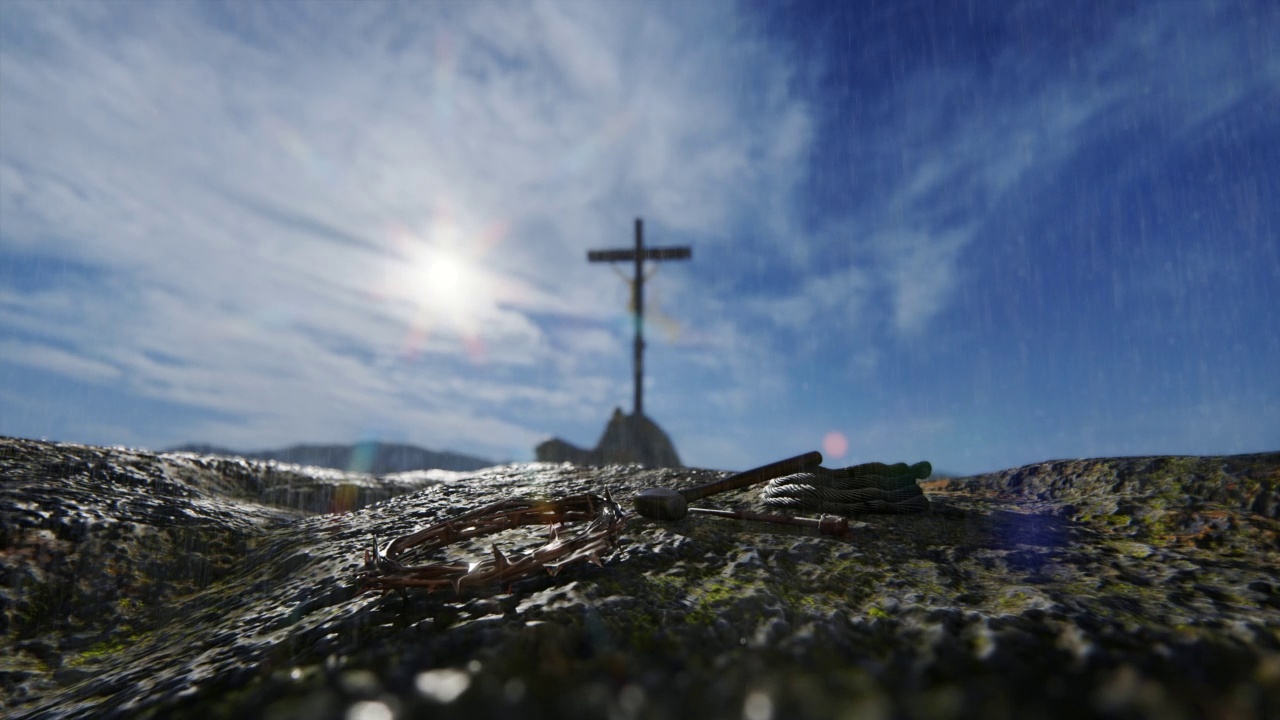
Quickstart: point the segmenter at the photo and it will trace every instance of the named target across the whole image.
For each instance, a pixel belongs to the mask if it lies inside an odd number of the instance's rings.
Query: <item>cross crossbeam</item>
[[[642,218],[635,219],[635,249],[588,250],[588,262],[634,262],[634,279],[632,287],[635,324],[634,353],[634,416],[643,416],[642,392],[643,388],[643,352],[645,345],[643,338],[644,299],[643,286],[645,279],[643,272],[644,261],[682,260],[691,259],[692,253],[691,248],[686,246],[650,248],[644,247]]]
[[[642,258],[651,260],[690,259],[691,255],[691,248],[685,247],[668,247],[664,248],[644,248]],[[636,259],[637,250],[627,249],[625,250],[598,250],[588,251],[588,261],[593,262],[606,262],[629,261]]]

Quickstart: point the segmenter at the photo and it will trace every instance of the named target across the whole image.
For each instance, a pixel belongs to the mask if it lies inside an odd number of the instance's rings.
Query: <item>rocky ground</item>
[[[380,478],[215,458],[0,439],[0,713],[10,717],[381,718],[427,714],[443,717],[829,717],[912,718],[1074,716],[1189,718],[1280,717],[1280,453],[1225,457],[1147,457],[1049,462],[977,477],[923,483],[932,510],[913,516],[867,516],[847,538],[819,537],[799,528],[698,516],[667,524],[632,517],[613,553],[478,596],[358,593],[353,583],[373,534],[384,541],[498,499],[608,492],[623,501],[640,488],[688,486],[721,476],[707,471],[516,464],[467,474]],[[511,557],[545,542],[544,531],[518,528],[495,537]],[[712,497],[701,504],[764,510],[756,489]],[[488,538],[448,548],[449,559],[479,560],[492,556]]]

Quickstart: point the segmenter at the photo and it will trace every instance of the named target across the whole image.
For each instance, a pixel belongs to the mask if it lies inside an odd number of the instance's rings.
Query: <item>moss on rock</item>
[[[359,703],[381,703],[401,716],[661,717],[737,715],[754,692],[786,717],[827,717],[838,711],[907,718],[1069,716],[1257,715],[1280,700],[1280,583],[1273,581],[1280,554],[1274,510],[1280,454],[1211,458],[1128,458],[1058,461],[928,485],[932,511],[915,516],[872,516],[848,538],[816,537],[794,528],[700,517],[663,525],[634,517],[613,556],[483,594],[459,598],[450,593],[359,596],[351,581],[373,534],[385,540],[503,497],[611,491],[619,499],[645,487],[681,487],[717,477],[709,472],[535,464],[490,469],[445,487],[433,485],[343,514],[305,515],[256,501],[274,492],[278,471],[97,448],[8,441],[1,446],[7,634],[0,655],[0,708],[9,716],[200,717],[343,717]],[[707,503],[762,509],[758,494],[746,489],[711,498]],[[545,541],[538,533],[514,531],[497,542],[521,553]],[[482,559],[490,546],[476,541],[447,549],[450,558]],[[337,494],[347,493],[340,475],[326,476]]]

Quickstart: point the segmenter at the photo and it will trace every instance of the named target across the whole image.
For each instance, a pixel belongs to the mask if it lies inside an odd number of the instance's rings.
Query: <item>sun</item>
[[[502,226],[496,224],[479,232],[457,221],[451,213],[440,212],[422,231],[414,232],[403,226],[396,226],[391,233],[397,252],[388,280],[393,294],[412,305],[413,315],[404,349],[406,356],[415,357],[422,353],[429,335],[444,334],[460,338],[467,353],[474,361],[484,356],[482,332],[486,318],[496,307],[493,281],[479,260],[502,235]]]
[[[458,250],[441,247],[430,247],[425,249],[410,271],[411,277],[416,277],[418,286],[415,296],[422,308],[442,321],[452,321],[464,324],[473,323],[483,308],[486,295],[483,277],[473,260]]]

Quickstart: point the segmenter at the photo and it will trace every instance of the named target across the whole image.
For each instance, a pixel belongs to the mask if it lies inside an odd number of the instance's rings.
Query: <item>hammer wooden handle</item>
[[[748,470],[714,482],[679,491],[690,503],[718,493],[742,488],[779,477],[801,472],[821,464],[823,460],[821,453],[814,451]]]

